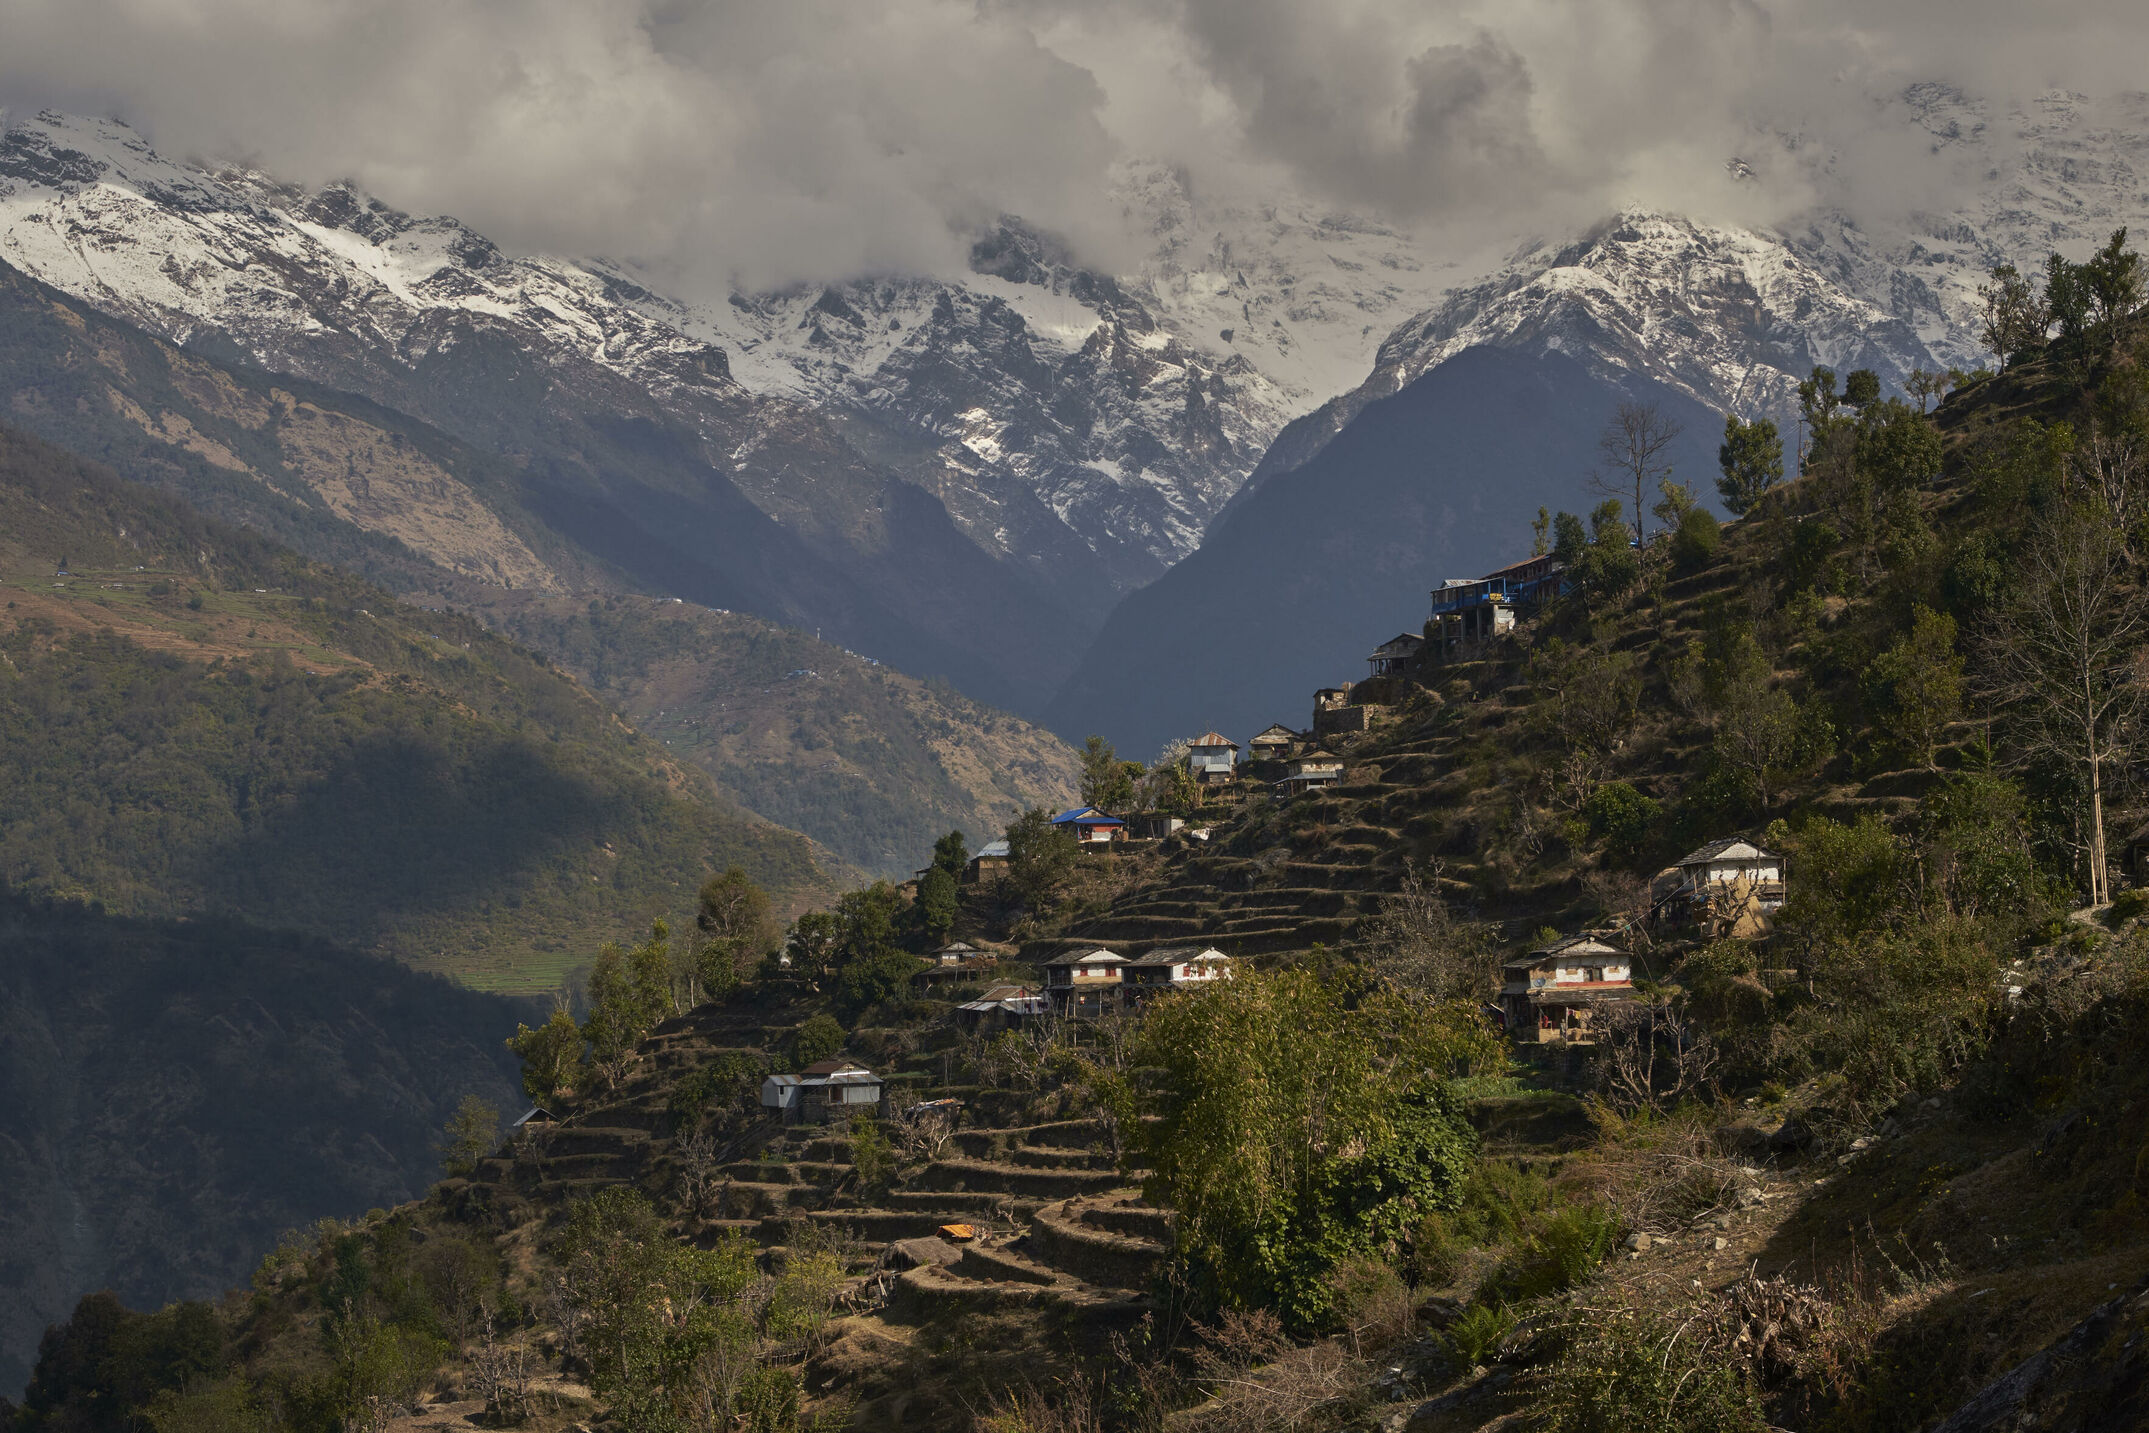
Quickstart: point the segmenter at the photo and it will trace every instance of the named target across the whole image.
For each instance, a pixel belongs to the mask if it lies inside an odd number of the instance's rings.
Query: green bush
[[[825,1013],[817,1013],[798,1026],[791,1037],[790,1050],[792,1061],[800,1068],[831,1058],[841,1051],[847,1038],[844,1028],[836,1019]]]
[[[1463,1368],[1476,1367],[1487,1362],[1514,1326],[1516,1318],[1513,1312],[1501,1305],[1473,1304],[1460,1315],[1445,1332],[1444,1339],[1453,1358]]]
[[[1653,832],[1661,812],[1660,804],[1624,781],[1612,781],[1599,786],[1584,803],[1583,814],[1591,835],[1602,841],[1608,852],[1622,858],[1629,858],[1638,853]]]
[[[1571,1205],[1534,1218],[1520,1243],[1479,1290],[1482,1302],[1519,1302],[1559,1293],[1578,1285],[1598,1268],[1617,1240],[1618,1226],[1610,1213],[1594,1205]]]
[[[2104,919],[2108,926],[2115,929],[2126,921],[2149,912],[2149,889],[2129,888],[2118,893],[2105,913]]]
[[[1550,1433],[1764,1433],[1769,1426],[1750,1381],[1731,1361],[1694,1338],[1680,1338],[1680,1324],[1636,1311],[1601,1311],[1578,1316],[1569,1327],[1567,1344],[1553,1365],[1537,1377],[1536,1408]]]
[[[1670,553],[1674,569],[1683,576],[1699,571],[1715,559],[1721,548],[1722,542],[1719,525],[1715,517],[1705,509],[1697,507],[1689,510],[1682,516],[1670,543]]]

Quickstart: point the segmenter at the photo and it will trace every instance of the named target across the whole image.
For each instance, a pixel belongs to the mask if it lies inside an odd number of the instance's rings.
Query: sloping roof
[[[513,1122],[512,1128],[520,1128],[533,1124],[557,1123],[557,1117],[542,1106],[534,1106]]]
[[[980,998],[987,1003],[996,1003],[1003,1000],[1029,997],[1036,994],[1030,987],[1012,984],[1003,984],[989,987]]]
[[[1550,554],[1540,554],[1511,563],[1486,574],[1481,580],[1491,580],[1515,575],[1537,564],[1544,563],[1548,573],[1564,571],[1563,565],[1548,561]]]
[[[1083,964],[1126,964],[1126,958],[1103,948],[1092,948],[1085,951],[1064,953],[1042,963],[1048,967],[1073,966]]]
[[[1775,855],[1739,837],[1729,837],[1710,842],[1675,863],[1678,868],[1720,860],[1733,860],[1780,859]]]
[[[1007,840],[1003,839],[986,844],[971,856],[971,862],[989,858],[999,858],[1004,859],[1010,857],[1010,846]]]
[[[1317,749],[1300,753],[1290,759],[1295,763],[1304,763],[1327,762],[1340,764],[1341,758],[1322,749]]]
[[[1169,966],[1204,959],[1231,959],[1215,948],[1173,947],[1151,951],[1135,959],[1129,964],[1145,967]]]
[[[1503,968],[1532,966],[1557,957],[1576,957],[1602,955],[1626,959],[1626,953],[1590,935],[1584,934],[1566,937],[1538,950],[1503,962]]]
[[[864,1069],[855,1062],[839,1058],[820,1061],[808,1067],[800,1073],[807,1077],[827,1076],[844,1070]]]
[[[1123,821],[1107,814],[1092,806],[1071,809],[1053,817],[1050,824],[1107,825],[1124,825]]]
[[[973,955],[981,953],[977,948],[964,942],[956,941],[942,947],[935,952],[936,956],[959,955]]]
[[[1229,747],[1236,750],[1239,744],[1213,730],[1189,741],[1190,747]]]
[[[1410,633],[1401,633],[1378,646],[1371,655],[1375,657],[1401,652],[1414,651],[1425,644],[1422,636]]]
[[[1258,733],[1250,740],[1254,743],[1268,743],[1274,741],[1294,741],[1299,739],[1299,734],[1294,730],[1279,723],[1273,723],[1268,727]]]

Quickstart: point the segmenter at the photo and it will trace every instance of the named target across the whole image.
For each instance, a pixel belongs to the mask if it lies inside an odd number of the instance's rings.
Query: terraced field
[[[896,1399],[889,1421],[944,1418],[993,1389],[1050,1377],[1076,1352],[1096,1352],[1114,1332],[1129,1330],[1155,1306],[1149,1289],[1170,1240],[1170,1215],[1142,1200],[1139,1169],[1121,1168],[1104,1152],[1101,1131],[1087,1119],[1020,1124],[1012,1094],[968,1090],[964,1121],[931,1156],[905,1162],[885,1192],[863,1193],[846,1130],[756,1121],[691,1162],[688,1141],[702,1118],[676,1114],[669,1103],[684,1076],[729,1052],[773,1045],[790,1010],[729,1010],[711,1005],[663,1026],[647,1040],[614,1090],[575,1104],[558,1124],[513,1140],[466,1179],[447,1181],[439,1196],[470,1218],[535,1236],[546,1213],[607,1185],[635,1185],[673,1215],[678,1233],[707,1245],[735,1230],[757,1240],[771,1269],[797,1248],[838,1249],[850,1276],[841,1317],[811,1356],[809,1387],[840,1381],[867,1401]],[[899,1061],[890,1103],[936,1096],[942,1049],[933,1040]],[[982,1356],[973,1341],[984,1326],[996,1329]],[[949,1225],[969,1225],[968,1239],[942,1232]]]

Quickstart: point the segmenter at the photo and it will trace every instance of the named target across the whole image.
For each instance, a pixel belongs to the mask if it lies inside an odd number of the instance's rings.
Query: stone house
[[[962,879],[964,884],[976,884],[996,878],[1006,872],[1010,861],[1009,843],[1004,839],[986,844],[965,865]]]
[[[1404,632],[1392,638],[1375,649],[1367,658],[1370,670],[1369,676],[1374,679],[1400,675],[1413,663],[1425,644],[1423,636]]]
[[[1250,739],[1247,748],[1250,760],[1264,761],[1281,760],[1287,758],[1300,740],[1298,733],[1279,723],[1271,725]]]
[[[1276,794],[1283,798],[1290,798],[1311,790],[1335,785],[1341,781],[1344,765],[1342,759],[1323,750],[1315,749],[1290,758],[1286,763],[1286,775],[1275,783]]]

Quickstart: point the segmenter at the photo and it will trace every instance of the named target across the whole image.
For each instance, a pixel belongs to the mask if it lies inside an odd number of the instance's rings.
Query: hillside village
[[[508,1130],[475,1107],[447,1132],[449,1175],[422,1203],[294,1234],[226,1308],[222,1362],[152,1387],[158,1427],[965,1428],[1020,1433],[1108,1430],[2044,1430],[2144,1426],[2149,1323],[2149,1087],[2128,1038],[2149,1003],[2149,894],[2123,882],[2139,805],[2133,735],[2099,714],[2086,752],[2027,718],[2070,698],[2033,664],[2042,631],[2068,626],[2108,713],[2136,700],[2132,653],[2149,629],[2139,553],[2149,479],[2108,445],[2149,429],[2136,301],[1998,345],[1999,371],[1953,374],[1938,409],[1882,396],[1876,375],[1814,368],[1791,452],[1770,423],[1726,420],[1721,523],[1679,482],[1660,482],[1648,537],[1630,508],[1543,515],[1542,552],[1430,590],[1423,624],[1372,649],[1365,677],[1314,692],[1307,725],[1197,734],[1144,766],[1090,740],[1079,806],[1031,811],[978,847],[951,831],[912,879],[860,888],[782,928],[744,870],[713,874],[690,915],[599,954],[586,993],[514,1039],[532,1108]],[[117,1394],[55,1354],[45,1408]]]

